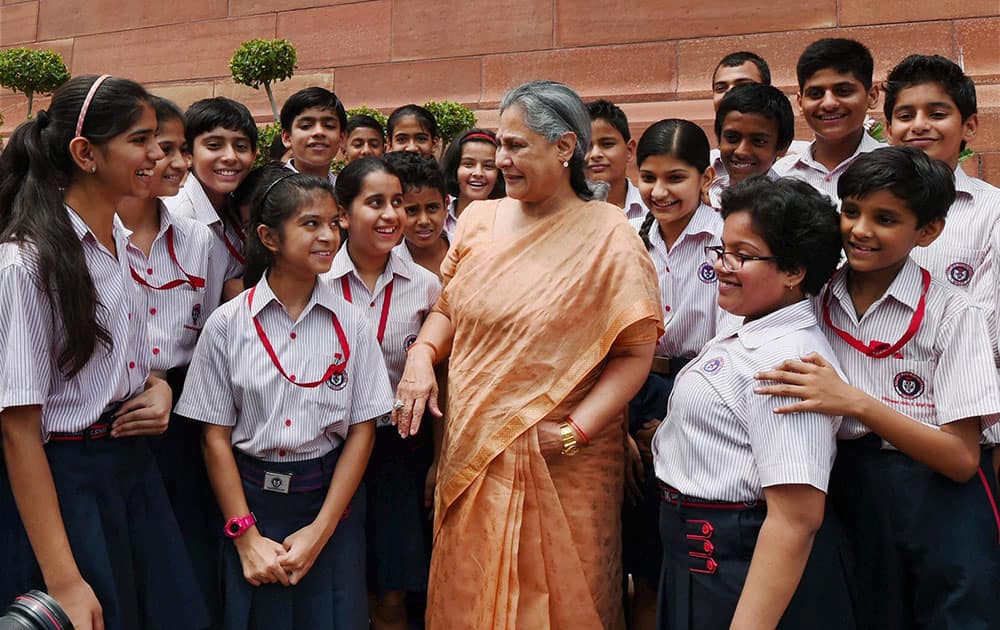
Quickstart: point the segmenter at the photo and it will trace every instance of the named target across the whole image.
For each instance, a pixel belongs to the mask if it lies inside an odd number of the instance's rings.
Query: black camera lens
[[[33,590],[27,593],[17,597],[0,619],[0,630],[73,630],[73,626],[69,618],[56,601],[46,593],[37,590]]]

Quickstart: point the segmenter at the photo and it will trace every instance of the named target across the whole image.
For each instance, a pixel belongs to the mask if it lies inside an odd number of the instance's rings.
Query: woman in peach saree
[[[583,159],[591,135],[587,112],[573,90],[555,82],[535,82],[513,89],[502,101],[497,162],[508,183],[508,198],[471,204],[463,214],[442,271],[447,287],[411,349],[393,414],[401,434],[415,434],[426,403],[438,415],[433,364],[450,355],[445,436],[438,465],[433,548],[426,623],[431,630],[472,629],[623,628],[621,600],[620,523],[624,467],[622,410],[644,381],[662,325],[656,275],[644,247],[618,208],[594,200],[583,175]]]

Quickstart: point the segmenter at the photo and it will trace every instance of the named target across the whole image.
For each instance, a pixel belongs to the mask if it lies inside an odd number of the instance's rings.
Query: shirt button
[[[131,369],[135,369],[136,365],[134,361],[130,361],[128,364],[129,368]]]
[[[291,332],[293,333],[290,333],[290,338],[294,340],[295,338],[296,340],[297,335],[295,332]]]
[[[150,315],[155,315],[157,311],[157,309],[155,308],[150,308],[149,311]]]
[[[131,320],[132,318],[132,313],[128,313],[128,319]]]
[[[289,376],[289,379],[291,382],[295,382],[296,380],[296,376],[293,374]]]
[[[370,303],[370,307],[374,307],[375,305],[375,301],[373,301]]]
[[[153,274],[153,269],[151,268],[147,268],[146,273],[149,274]]]
[[[286,419],[285,421],[285,425],[286,427],[290,427],[292,424],[292,420],[290,419]]]
[[[671,311],[671,307],[669,305],[665,306],[665,308],[666,313]]]
[[[286,450],[284,449],[280,449],[278,452],[279,457],[285,457],[286,455]]]
[[[153,349],[152,347],[152,352],[154,355],[158,355],[160,352],[160,348],[156,347],[154,347]]]

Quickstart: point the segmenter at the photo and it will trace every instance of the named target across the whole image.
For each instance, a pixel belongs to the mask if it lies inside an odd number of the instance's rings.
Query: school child
[[[623,533],[625,572],[633,575],[635,594],[631,609],[633,621],[638,627],[650,627],[655,615],[656,587],[659,577],[661,555],[657,528],[658,498],[651,457],[650,441],[665,412],[674,377],[716,332],[718,288],[715,270],[707,260],[704,247],[718,245],[723,222],[716,212],[701,201],[703,193],[714,177],[709,162],[709,142],[701,128],[687,120],[667,119],[655,123],[644,132],[638,143],[639,191],[648,210],[643,218],[632,222],[649,251],[659,278],[660,295],[663,308],[664,332],[657,344],[652,369],[643,387],[629,405],[629,433],[644,461],[643,495],[634,508],[625,507]]]
[[[708,190],[711,206],[720,208],[722,190],[753,175],[765,175],[772,179],[778,178],[772,166],[789,146],[794,136],[794,116],[789,101],[778,89],[768,85],[751,83],[739,86],[726,94],[722,100],[716,113],[714,127],[720,153],[720,158],[714,179]]]
[[[842,542],[837,522],[823,511],[840,419],[809,411],[780,416],[772,408],[789,400],[755,395],[754,374],[786,359],[794,359],[811,352],[832,353],[806,296],[817,294],[834,272],[840,256],[836,210],[829,200],[801,181],[754,176],[724,191],[722,198],[723,227],[721,245],[706,247],[719,279],[719,307],[743,319],[743,324],[716,335],[677,376],[666,416],[653,441],[655,472],[661,489],[660,528],[664,549],[658,617],[662,629],[755,628],[826,628],[841,630],[855,627],[848,580],[849,568],[842,560]]]
[[[328,178],[333,184],[337,177],[330,170],[333,161],[339,153],[345,138],[347,119],[345,108],[336,94],[321,87],[310,87],[298,91],[288,98],[282,106],[280,116],[283,143],[291,152],[292,156],[285,165],[293,171]]]
[[[870,51],[862,44],[854,40],[837,38],[824,38],[810,44],[798,59],[796,71],[799,88],[797,100],[803,116],[816,137],[808,149],[797,155],[790,155],[778,161],[773,169],[781,176],[790,176],[807,182],[836,201],[837,181],[846,168],[860,155],[885,146],[866,133],[864,125],[868,110],[874,106],[878,97],[878,87],[872,83],[873,61]]]
[[[392,249],[399,243],[405,224],[401,180],[382,159],[371,157],[353,161],[340,174],[336,188],[338,203],[347,223],[348,241],[336,256],[330,271],[322,276],[337,295],[358,306],[376,330],[373,340],[381,347],[393,392],[399,383],[409,347],[415,340],[423,321],[441,293],[440,281],[433,273],[405,259]],[[424,505],[424,487],[432,454],[426,430],[417,441],[401,438],[388,418],[378,420],[375,445],[365,478],[368,492],[368,570],[370,591],[374,594],[373,629],[407,628],[406,594],[426,592],[429,567],[429,523]]]
[[[471,128],[459,135],[449,146],[444,156],[443,166],[448,193],[450,197],[444,228],[449,241],[454,234],[459,216],[472,201],[503,198],[506,194],[503,176],[497,167],[495,157],[498,144],[495,133],[489,130],[478,128]]]
[[[771,75],[769,66],[763,58],[755,53],[747,51],[728,53],[718,63],[713,72],[711,87],[713,95],[713,107],[717,112],[722,99],[730,90],[740,85],[753,84],[771,85]]]
[[[391,113],[387,121],[387,133],[388,143],[386,152],[401,151],[418,152],[438,159],[441,146],[441,140],[435,118],[428,110],[412,103],[398,108]]]
[[[381,157],[385,150],[385,131],[381,123],[372,116],[362,114],[351,116],[346,126],[347,138],[344,147],[345,158],[348,163],[362,157]]]
[[[176,195],[187,167],[184,145],[183,113],[171,101],[152,95],[151,102],[157,117],[157,141],[165,157],[157,162],[152,173],[151,196],[144,198],[126,197],[117,205],[117,213],[128,232],[127,255],[131,277],[139,285],[146,304],[148,340],[142,350],[150,354],[149,365],[151,372],[165,379],[171,387],[175,404],[182,390],[187,367],[204,322],[219,304],[224,282],[224,266],[213,262],[229,256],[208,227],[191,218],[172,215],[158,198]],[[201,425],[172,414],[166,433],[151,444],[176,518],[180,527],[206,603],[215,621],[219,599],[217,591],[218,519],[207,480],[200,445]]]
[[[0,477],[0,601],[8,602],[31,587],[46,590],[66,611],[76,629],[203,628],[209,621],[147,440],[166,429],[172,397],[168,384],[148,371],[152,354],[147,342],[146,299],[129,273],[127,232],[114,214],[122,197],[149,197],[154,166],[164,155],[156,140],[157,119],[147,92],[135,82],[107,76],[84,75],[72,78],[56,91],[48,108],[17,128],[0,157],[0,355],[0,426],[2,434]]]
[[[631,137],[627,117],[619,107],[606,100],[598,100],[586,105],[590,116],[592,133],[591,144],[586,159],[586,171],[588,180],[595,182],[606,182],[609,186],[606,201],[624,209],[627,220],[641,220],[648,212],[637,187],[628,178],[626,173],[628,166],[635,158],[636,141]]]
[[[948,220],[941,236],[925,247],[915,249],[910,256],[937,280],[967,293],[971,301],[984,308],[996,353],[997,338],[995,332],[997,313],[994,288],[1000,275],[1000,270],[991,241],[1000,231],[1000,189],[968,175],[959,166],[959,154],[974,138],[978,125],[975,85],[956,63],[938,55],[910,55],[891,70],[883,87],[885,94],[884,110],[890,142],[895,145],[914,146],[948,165],[954,172],[956,198],[948,212]],[[990,445],[1000,443],[1000,427],[993,427],[986,433]]]
[[[446,256],[449,246],[448,240],[444,237],[447,191],[444,174],[434,159],[420,154],[404,152],[391,152],[382,158],[392,171],[399,177],[403,193],[403,210],[405,219],[403,229],[403,242],[393,250],[402,258],[418,265],[440,277],[440,266]]]
[[[256,284],[212,313],[197,345],[177,413],[204,422],[203,448],[209,476],[225,521],[221,571],[225,629],[365,628],[368,617],[364,578],[364,488],[361,482],[374,439],[374,420],[389,412],[393,401],[383,360],[368,320],[317,278],[329,269],[340,242],[339,213],[328,180],[273,166],[252,204],[247,253],[247,278]]]
[[[223,301],[230,298],[242,291],[242,277],[245,265],[243,249],[245,238],[244,229],[230,196],[247,176],[255,159],[258,134],[256,125],[248,109],[240,103],[224,97],[197,100],[185,113],[185,141],[191,156],[190,174],[177,195],[163,200],[167,207],[175,216],[184,216],[196,219],[210,228],[228,253],[224,263],[226,283],[223,290]]]
[[[956,196],[950,167],[911,147],[891,147],[860,156],[840,178],[838,189],[842,201],[840,227],[847,263],[816,302],[835,357],[806,356],[761,373],[759,379],[777,382],[757,390],[803,400],[779,405],[781,413],[802,409],[844,416],[830,490],[831,503],[843,520],[857,559],[859,626],[866,628],[998,628],[1000,624],[996,595],[1000,590],[1000,520],[996,512],[995,481],[988,451],[980,448],[980,432],[1000,418],[1000,390],[983,313],[963,295],[940,283],[908,256],[914,247],[929,245],[943,231],[945,215]],[[845,368],[846,382],[828,366],[834,357]]]

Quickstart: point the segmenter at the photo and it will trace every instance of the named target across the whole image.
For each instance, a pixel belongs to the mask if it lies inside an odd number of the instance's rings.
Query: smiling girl
[[[219,308],[208,321],[195,353],[177,413],[204,422],[203,448],[208,471],[225,522],[222,564],[225,630],[364,627],[368,619],[364,580],[364,493],[361,481],[374,440],[374,419],[388,412],[392,402],[383,361],[368,321],[317,278],[329,269],[340,242],[340,215],[329,183],[323,179],[271,166],[252,202],[247,254],[247,276],[254,286]]]
[[[398,385],[409,348],[440,293],[440,282],[433,273],[392,251],[402,237],[405,219],[401,179],[382,159],[371,157],[353,161],[339,174],[336,189],[338,202],[347,222],[348,240],[336,257],[329,273],[323,276],[336,293],[359,307],[376,329],[376,340],[384,356],[392,389]],[[416,443],[402,440],[387,418],[378,421],[377,437],[366,477],[368,496],[368,531],[369,583],[375,595],[374,628],[407,628],[405,593],[426,591],[430,555],[427,516],[424,507],[424,483],[431,460],[431,446],[425,430]]]
[[[169,417],[171,390],[162,379],[150,375],[145,300],[130,273],[126,231],[114,214],[123,197],[149,198],[156,164],[165,156],[156,139],[157,120],[147,92],[133,81],[87,74],[71,79],[54,94],[50,107],[16,129],[0,159],[0,362],[0,422],[4,466],[0,466],[0,599],[4,603],[29,588],[43,588],[59,602],[77,629],[201,628],[208,622],[162,481],[145,436],[164,432]]]
[[[445,230],[450,240],[454,233],[459,216],[472,201],[503,198],[506,194],[503,177],[496,165],[496,152],[498,145],[495,134],[491,131],[473,127],[459,135],[449,146],[443,159],[446,182],[451,199],[445,224]]]
[[[779,415],[773,410],[785,399],[754,394],[754,375],[761,369],[814,351],[828,357],[833,355],[806,296],[817,294],[833,273],[840,256],[837,214],[833,204],[805,183],[787,179],[772,181],[756,175],[722,193],[722,245],[705,247],[719,280],[719,307],[744,319],[741,327],[717,335],[677,376],[666,417],[653,439],[654,468],[661,487],[660,530],[664,553],[660,586],[659,627],[670,629],[789,627],[851,628],[854,624],[835,523],[824,520],[825,495],[836,448],[835,435],[841,419],[813,412]]]

